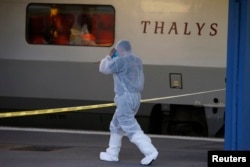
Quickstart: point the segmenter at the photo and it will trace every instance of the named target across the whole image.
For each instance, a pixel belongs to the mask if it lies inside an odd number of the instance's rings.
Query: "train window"
[[[115,12],[114,8],[110,5],[96,5],[58,4],[32,4],[27,5],[26,16],[26,41],[30,44],[42,44],[84,46],[109,46],[113,45],[114,41],[115,21]]]

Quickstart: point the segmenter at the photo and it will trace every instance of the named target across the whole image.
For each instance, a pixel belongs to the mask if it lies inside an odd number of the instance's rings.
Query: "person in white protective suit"
[[[117,43],[116,48],[111,50],[110,54],[100,61],[99,71],[104,74],[113,74],[114,82],[115,99],[116,109],[110,124],[110,135],[109,146],[106,150],[106,152],[100,152],[100,159],[106,161],[119,161],[119,153],[120,151],[122,138],[124,134],[128,137],[131,142],[135,144],[144,155],[145,156],[141,161],[141,165],[151,165],[153,161],[158,157],[158,152],[151,142],[151,140],[143,131],[135,118],[135,116],[138,111],[140,104],[141,96],[141,92],[143,89],[144,83],[144,79],[143,68],[141,59],[134,55],[132,53],[130,42],[126,40],[122,40]],[[118,57],[112,57],[116,51]]]

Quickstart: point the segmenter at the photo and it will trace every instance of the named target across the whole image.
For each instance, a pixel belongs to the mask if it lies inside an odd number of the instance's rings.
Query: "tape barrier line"
[[[141,100],[141,102],[148,102],[161,100],[165,100],[170,99],[183,97],[197,95],[211,93],[222,91],[226,90],[225,89],[224,87],[223,89],[219,89],[208,91],[199,92],[195,93],[192,93],[180,95],[171,96],[163,97],[148,99]]]
[[[87,110],[93,109],[110,107],[115,106],[115,103],[106,103],[104,104],[91,105],[72,107],[61,108],[47,109],[43,109],[27,111],[6,112],[0,113],[0,118],[15,117],[28,116],[46,114],[59,113],[63,112],[67,112]],[[164,97],[154,98],[141,100],[142,103],[147,102],[148,102],[171,99],[183,97],[197,95],[211,93],[222,91],[226,90],[225,89],[225,88],[223,89],[219,89],[208,91],[199,92],[195,93],[191,93],[187,94],[170,96]]]
[[[115,106],[115,103],[105,103],[107,104],[90,105],[85,106],[69,107],[63,108],[47,109],[43,109],[27,111],[22,111],[10,112],[0,113],[0,118],[14,117],[29,116],[35,115],[48,114],[56,113],[67,112],[76,111],[85,110],[101,108],[110,107]]]

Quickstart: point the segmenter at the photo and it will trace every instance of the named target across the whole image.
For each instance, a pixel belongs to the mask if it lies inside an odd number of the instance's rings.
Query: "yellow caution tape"
[[[35,115],[48,114],[66,112],[77,111],[88,110],[93,109],[110,107],[115,106],[115,103],[107,103],[105,104],[89,105],[83,106],[71,107],[61,108],[47,109],[43,109],[28,111],[24,111],[6,112],[0,113],[0,118],[14,117],[29,116]],[[194,93],[185,94],[181,95],[170,96],[164,97],[154,98],[141,100],[142,104],[144,102],[150,102],[154,101],[165,100],[170,99],[183,97],[196,95],[210,93],[226,90],[224,89],[218,89],[216,90],[206,91]]]

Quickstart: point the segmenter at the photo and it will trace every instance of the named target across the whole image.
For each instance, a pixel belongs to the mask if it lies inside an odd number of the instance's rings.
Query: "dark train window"
[[[30,4],[27,6],[26,31],[26,41],[30,44],[39,44],[62,45],[85,46],[109,46],[113,45],[114,41],[115,23],[115,11],[113,7],[109,5],[96,5],[56,4]]]

